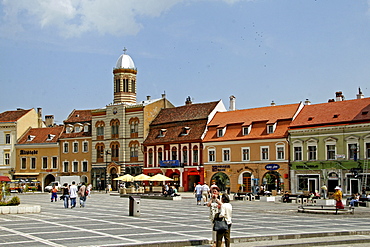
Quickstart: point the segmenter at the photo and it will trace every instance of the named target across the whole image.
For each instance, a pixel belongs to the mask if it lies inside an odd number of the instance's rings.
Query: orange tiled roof
[[[58,140],[63,130],[63,126],[55,126],[57,127],[39,128],[31,128],[22,136],[18,142],[18,144],[26,144],[47,143],[56,143]],[[51,140],[47,140],[49,136],[48,135],[50,134],[52,138]],[[29,140],[29,136],[34,137]]]
[[[24,110],[8,111],[1,113],[0,114],[0,122],[14,122],[21,118],[21,117],[33,109],[27,109],[29,110]]]
[[[196,104],[192,104],[178,107],[170,108],[165,108],[160,111],[156,118],[152,121],[151,125],[164,124],[162,123],[176,122],[187,121],[191,120],[204,119],[208,117],[208,116],[214,109],[220,101],[203,103]]]
[[[302,110],[297,116],[295,120],[291,123],[290,128],[313,127],[313,126],[324,125],[342,124],[350,122],[370,121],[370,98],[365,98],[363,99],[358,99],[341,101],[310,105],[305,106]]]
[[[218,112],[208,125],[208,131],[203,141],[221,141],[236,140],[259,139],[265,139],[282,138],[286,136],[289,125],[300,106],[300,104],[290,104],[288,105],[272,106],[224,112]],[[273,124],[277,123],[275,131],[269,134],[267,132],[267,124]],[[243,135],[242,131],[242,127],[246,127],[252,125],[251,132],[247,135]],[[224,136],[220,137],[217,137],[217,129],[227,127]]]
[[[91,121],[92,119],[92,115],[91,110],[73,110],[68,117],[64,122],[65,124],[69,123],[84,122]]]

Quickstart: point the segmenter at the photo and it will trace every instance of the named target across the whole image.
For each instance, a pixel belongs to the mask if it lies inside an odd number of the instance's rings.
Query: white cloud
[[[120,36],[125,35],[134,35],[140,31],[142,24],[137,21],[137,16],[142,16],[157,17],[175,5],[184,0],[161,0],[151,1],[129,0],[54,0],[36,0],[32,1],[28,0],[2,0],[3,16],[2,29],[11,30],[18,32],[24,30],[26,26],[30,25],[40,29],[45,29],[47,28],[56,29],[59,34],[64,37],[75,37],[88,32],[93,32],[97,31],[100,34],[108,34]]]

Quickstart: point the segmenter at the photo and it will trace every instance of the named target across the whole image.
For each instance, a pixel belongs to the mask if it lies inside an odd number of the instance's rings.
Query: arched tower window
[[[95,125],[96,129],[97,140],[103,140],[104,138],[104,129],[105,125],[104,121],[97,121]]]
[[[139,142],[137,141],[133,141],[129,143],[130,153],[130,160],[131,162],[135,162],[138,161],[138,154]]]
[[[115,141],[116,142],[112,142],[110,145],[111,151],[111,157],[113,161],[119,161],[119,149],[120,145],[119,142]]]
[[[115,138],[113,139],[119,138],[119,131],[120,121],[117,119],[112,119],[110,123],[111,127],[111,138]]]
[[[139,120],[136,116],[135,118],[131,118],[129,121],[130,129],[130,137],[133,138],[137,138],[138,136],[138,132]]]

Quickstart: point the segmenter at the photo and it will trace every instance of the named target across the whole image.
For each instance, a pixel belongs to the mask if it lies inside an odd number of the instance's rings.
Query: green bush
[[[6,202],[5,200],[5,202],[3,201],[0,202],[0,206],[16,206],[20,204],[20,198],[17,196],[12,197],[9,201]]]

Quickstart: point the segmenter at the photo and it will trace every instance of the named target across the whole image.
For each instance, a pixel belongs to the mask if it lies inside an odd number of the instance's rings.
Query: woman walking
[[[64,183],[62,189],[62,195],[64,202],[64,207],[67,208],[69,207],[69,188],[68,183]]]
[[[232,214],[232,205],[228,202],[230,202],[229,196],[227,194],[223,194],[221,198],[221,205],[219,217],[226,221],[228,228],[226,231],[217,231],[216,242],[216,247],[221,247],[223,238],[225,239],[225,245],[226,247],[230,247],[230,230],[232,222],[231,220]]]
[[[207,205],[210,209],[210,215],[209,217],[212,224],[212,238],[213,246],[216,246],[216,234],[217,232],[213,230],[213,224],[215,216],[219,213],[219,209],[220,209],[222,203],[221,203],[219,195],[219,188],[216,186],[211,188],[211,197],[207,204]]]

